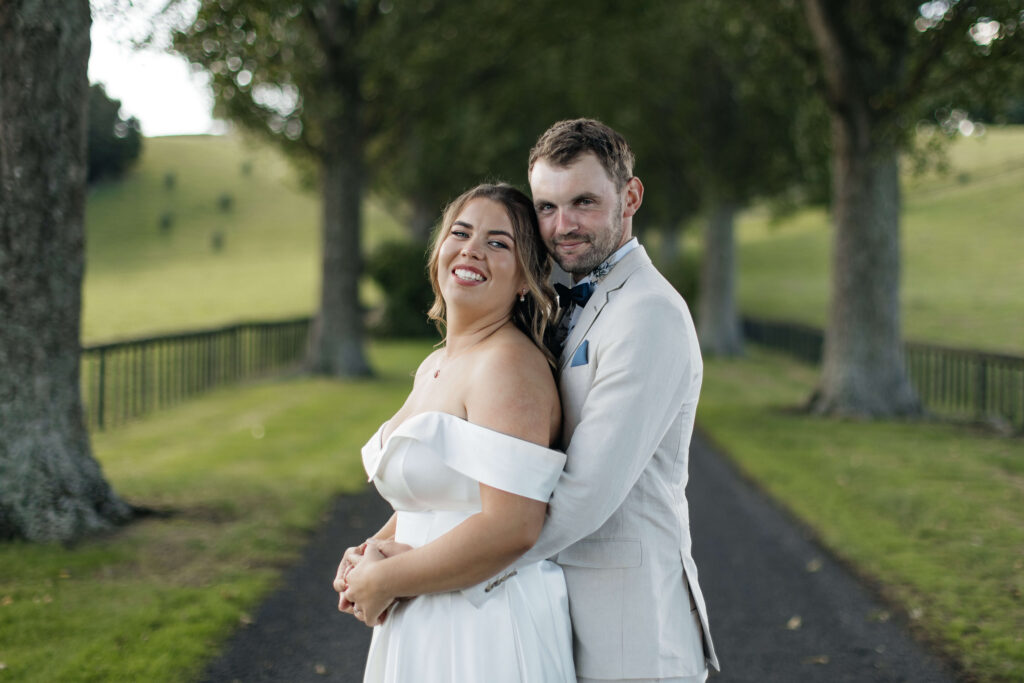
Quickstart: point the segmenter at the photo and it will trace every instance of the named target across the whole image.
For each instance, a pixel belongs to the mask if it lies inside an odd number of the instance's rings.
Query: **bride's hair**
[[[545,355],[552,367],[556,365],[554,356],[545,344],[545,335],[556,310],[556,297],[549,280],[552,267],[550,258],[540,238],[538,219],[531,200],[515,187],[504,183],[479,185],[465,192],[447,206],[434,234],[428,265],[428,272],[435,299],[428,315],[444,337],[446,307],[440,291],[438,279],[438,266],[440,246],[449,233],[452,225],[470,201],[481,197],[503,205],[511,223],[515,246],[514,251],[519,267],[526,279],[528,291],[522,303],[516,298],[511,304],[511,317],[515,325],[532,339]]]

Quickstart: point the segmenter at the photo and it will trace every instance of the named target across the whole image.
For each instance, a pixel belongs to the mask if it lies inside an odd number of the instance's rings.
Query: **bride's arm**
[[[344,598],[358,605],[362,612],[359,616],[370,625],[376,623],[378,616],[394,598],[461,589],[489,578],[511,563],[534,544],[544,523],[546,503],[480,484],[481,511],[430,543],[415,549],[387,558],[373,550],[369,550],[357,567],[349,572]],[[519,356],[512,358],[486,358],[481,366],[486,370],[466,378],[470,385],[466,402],[468,417],[471,422],[503,433],[546,446],[550,439],[552,412],[557,410],[557,392],[550,372],[542,359],[537,363]]]
[[[334,587],[337,592],[343,593],[346,586],[346,578],[351,569],[361,561],[364,556],[368,544],[372,546],[374,541],[385,543],[385,555],[390,555],[407,550],[409,546],[393,543],[398,515],[393,514],[381,529],[361,544],[357,546],[350,547],[345,550],[336,572]],[[428,355],[421,363],[414,374],[414,387],[426,376],[427,368],[436,366],[437,350]],[[339,610],[352,613],[352,605],[341,596],[339,603]]]

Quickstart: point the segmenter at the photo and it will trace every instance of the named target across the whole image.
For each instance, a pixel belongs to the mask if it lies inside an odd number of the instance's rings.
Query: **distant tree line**
[[[121,112],[121,102],[108,96],[102,84],[94,84],[89,87],[87,149],[87,183],[92,184],[103,179],[115,179],[121,177],[139,157],[142,149],[142,139],[140,123],[136,117],[124,117]]]

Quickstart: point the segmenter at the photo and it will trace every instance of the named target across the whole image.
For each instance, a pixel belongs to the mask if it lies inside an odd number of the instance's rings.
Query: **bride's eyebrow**
[[[463,227],[470,228],[468,229],[473,229],[474,227],[473,225],[465,221],[461,220],[456,220],[452,223],[453,227],[457,225]]]
[[[502,230],[492,230],[488,232],[488,236],[495,235],[502,235],[507,237],[514,242],[514,236],[510,233],[506,231]]]

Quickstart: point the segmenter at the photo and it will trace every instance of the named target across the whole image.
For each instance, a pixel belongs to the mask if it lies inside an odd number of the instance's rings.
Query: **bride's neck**
[[[462,320],[457,316],[449,315],[446,327],[445,346],[447,356],[457,354],[482,341],[496,332],[511,321],[511,317],[507,315],[486,319]]]

